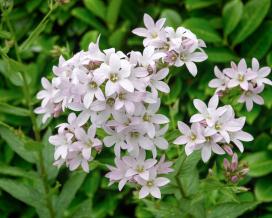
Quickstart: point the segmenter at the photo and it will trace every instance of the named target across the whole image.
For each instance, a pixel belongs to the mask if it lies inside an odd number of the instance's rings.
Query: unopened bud
[[[223,164],[223,165],[226,171],[230,168],[230,164],[228,160],[225,158],[224,157]]]
[[[231,165],[231,169],[233,172],[237,169],[238,165],[238,157],[236,153],[234,153],[232,159]]]
[[[231,182],[233,183],[237,183],[239,179],[239,177],[235,175],[231,177]]]
[[[233,156],[233,152],[231,147],[228,145],[224,145],[223,148],[229,156]]]

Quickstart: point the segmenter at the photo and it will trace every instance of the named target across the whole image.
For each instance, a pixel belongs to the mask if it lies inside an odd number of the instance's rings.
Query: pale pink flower
[[[203,131],[200,124],[198,123],[193,123],[191,127],[191,128],[187,125],[184,123],[180,121],[178,121],[178,130],[183,134],[176,139],[175,139],[173,143],[176,144],[180,145],[183,144],[185,145],[185,149],[186,155],[190,155],[195,149],[195,145],[198,144],[204,143],[206,141],[204,135],[203,136]]]
[[[165,37],[165,33],[163,29],[163,25],[164,25],[166,19],[164,18],[159,19],[156,23],[154,21],[152,17],[147,14],[144,14],[144,24],[146,28],[137,28],[132,31],[133,34],[140,36],[145,37],[143,43],[145,47],[155,41],[159,41]]]
[[[55,160],[59,159],[60,157],[64,159],[66,159],[68,152],[68,150],[72,143],[72,140],[74,136],[72,133],[62,133],[64,134],[60,134],[54,135],[49,137],[49,142],[53,145],[55,146],[55,150],[54,157]]]
[[[208,85],[212,88],[216,88],[216,92],[223,91],[225,91],[228,87],[228,83],[230,79],[223,73],[221,72],[217,66],[215,66],[214,71],[214,73],[217,78],[211,80]]]
[[[219,133],[224,139],[228,144],[230,141],[230,137],[229,133],[231,132],[235,132],[240,130],[243,128],[245,121],[245,117],[240,117],[242,118],[236,119],[234,117],[234,112],[231,106],[229,104],[228,106],[224,106],[226,107],[226,111],[216,120],[213,126],[208,126],[205,130],[205,135],[208,136],[215,135],[213,134]]]
[[[230,139],[238,148],[242,153],[244,150],[244,149],[243,145],[241,141],[243,141],[248,142],[253,140],[253,136],[250,134],[241,130],[242,131],[232,132],[230,134]]]
[[[136,182],[142,186],[139,193],[139,197],[140,199],[144,198],[150,194],[154,197],[157,198],[161,198],[161,193],[159,188],[163,186],[164,186],[170,182],[170,180],[166,178],[162,177],[157,177],[157,174],[155,169],[151,169],[149,173],[149,178],[148,180],[144,180],[142,177],[138,176],[135,177]]]
[[[208,104],[208,108],[207,106],[204,102],[198,99],[194,99],[193,103],[195,107],[198,111],[199,113],[192,116],[190,120],[190,122],[199,122],[205,120],[208,125],[211,126],[215,123],[216,119],[224,113],[226,109],[225,107],[221,107],[217,108],[218,106],[219,100],[218,95],[215,94],[209,101]]]
[[[148,170],[156,164],[157,160],[153,159],[149,159],[145,160],[146,155],[144,150],[140,148],[138,156],[136,158],[129,156],[127,156],[123,157],[123,161],[125,162],[128,167],[128,169],[125,175],[127,177],[138,175],[145,180],[148,180],[149,178],[149,172]]]
[[[263,98],[259,95],[258,94],[262,92],[264,88],[264,86],[258,86],[254,88],[253,87],[250,83],[249,88],[247,91],[244,91],[238,100],[239,103],[245,103],[246,105],[247,111],[251,111],[253,107],[253,102],[254,102],[259,105],[263,105],[264,103],[264,102]]]
[[[260,69],[258,60],[255,58],[253,58],[252,61],[252,70],[257,76],[252,81],[258,85],[256,86],[261,86],[265,84],[272,85],[272,81],[270,79],[266,78],[270,73],[271,72],[271,68],[269,67],[263,67],[261,68]]]
[[[109,185],[113,184],[115,182],[119,182],[118,185],[119,191],[121,191],[126,183],[132,178],[130,177],[125,176],[125,175],[127,171],[128,167],[124,161],[118,158],[115,158],[115,163],[116,167],[110,166],[107,167],[111,170],[105,176],[110,179],[110,183]]]
[[[157,174],[167,174],[174,171],[171,167],[173,164],[173,163],[169,161],[165,162],[165,155],[162,155],[159,161],[155,166],[155,168],[157,172]]]
[[[82,128],[78,128],[75,130],[75,134],[76,140],[72,145],[71,147],[72,151],[75,147],[75,150],[81,150],[82,156],[87,160],[89,160],[91,158],[91,154],[92,148],[94,148],[102,145],[101,141],[99,139],[95,138],[96,128],[95,126],[92,126],[88,128],[87,132]]]
[[[241,59],[237,67],[233,62],[232,64],[232,68],[225,69],[224,73],[231,78],[228,84],[228,88],[232,88],[238,86],[245,90],[248,90],[249,82],[249,81],[257,77],[256,73],[252,72],[253,71],[248,71],[246,61],[245,63],[245,59]]]
[[[221,141],[222,137],[222,136],[218,134],[216,134],[212,136],[208,136],[207,135],[206,140],[203,144],[199,144],[198,147],[200,150],[201,148],[201,156],[203,161],[206,162],[210,159],[212,152],[213,152],[220,155],[225,154],[225,152],[222,147],[218,144]]]
[[[106,96],[110,96],[115,93],[119,91],[121,87],[127,91],[129,92],[133,92],[134,88],[133,84],[131,82],[128,78],[130,76],[131,70],[131,66],[128,61],[120,58],[117,54],[114,53],[110,55],[109,61],[109,65],[108,65],[104,63],[97,69],[93,72],[94,76],[98,78],[101,77],[104,79],[107,79],[105,87],[105,92]]]
[[[164,93],[168,93],[170,92],[170,88],[169,87],[165,82],[161,81],[162,80],[168,75],[169,71],[169,69],[168,68],[164,68],[155,73],[150,76],[150,85],[152,93],[156,99],[158,96],[158,90]]]

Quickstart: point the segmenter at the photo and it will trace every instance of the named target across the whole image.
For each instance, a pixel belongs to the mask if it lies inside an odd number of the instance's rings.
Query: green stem
[[[38,158],[40,171],[40,175],[43,184],[46,197],[46,205],[49,211],[50,215],[51,218],[55,218],[55,212],[53,206],[52,200],[49,191],[50,193],[50,187],[48,184],[48,176],[45,167],[42,151],[38,151]],[[22,70],[21,75],[23,79],[23,89],[26,101],[27,106],[30,114],[30,118],[32,123],[34,135],[36,141],[41,141],[41,135],[36,121],[36,117],[33,111],[33,107],[31,101],[31,95],[29,87],[27,81],[26,72]],[[20,56],[18,44],[16,39],[14,30],[11,24],[8,15],[6,18],[6,22],[10,32],[12,33],[14,41],[15,52],[18,62],[22,63],[22,60]]]
[[[187,198],[186,192],[185,191],[182,185],[182,183],[180,177],[181,171],[183,167],[183,165],[187,157],[186,155],[179,167],[177,171],[177,174],[175,175],[175,179],[179,190],[181,195],[183,198]]]

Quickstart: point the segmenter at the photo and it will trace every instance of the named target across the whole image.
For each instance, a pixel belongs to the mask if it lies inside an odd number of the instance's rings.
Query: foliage
[[[103,217],[197,217],[269,217],[272,213],[272,191],[271,184],[272,142],[271,138],[272,108],[272,89],[268,86],[263,94],[265,106],[255,106],[254,111],[248,112],[239,105],[233,105],[237,114],[247,116],[247,131],[254,135],[255,141],[245,144],[245,152],[239,157],[249,164],[250,174],[236,186],[223,183],[222,157],[212,158],[208,166],[199,161],[200,157],[198,153],[186,158],[182,148],[172,144],[166,156],[175,162],[175,172],[170,176],[171,184],[162,190],[163,200],[159,201],[152,199],[139,201],[134,193],[128,188],[119,194],[116,185],[108,187],[108,181],[103,176],[106,171],[105,163],[111,164],[113,155],[112,151],[106,151],[91,164],[91,171],[88,175],[80,171],[71,173],[64,169],[59,170],[52,166],[53,156],[53,146],[48,143],[48,138],[56,121],[42,125],[41,118],[33,114],[33,108],[38,104],[35,96],[40,87],[41,76],[52,77],[51,67],[57,63],[60,53],[67,57],[80,49],[84,49],[101,34],[101,48],[115,47],[126,52],[142,47],[142,40],[131,34],[130,30],[141,25],[143,13],[148,13],[154,17],[166,17],[168,24],[174,27],[182,25],[190,29],[207,43],[208,60],[198,65],[199,73],[194,80],[187,72],[185,68],[172,70],[169,80],[170,94],[163,97],[161,112],[171,118],[171,129],[168,133],[167,138],[171,143],[177,136],[176,126],[177,120],[187,121],[194,112],[192,101],[195,97],[204,100],[209,98],[214,90],[208,88],[208,82],[213,76],[213,68],[215,64],[226,67],[231,60],[235,61],[244,56],[249,62],[252,57],[260,59],[261,64],[272,66],[272,9],[270,0],[233,0],[229,1],[217,0],[185,0],[181,1],[167,0],[152,1],[108,0],[86,0],[82,1],[70,0],[47,1],[37,0],[1,0],[0,47],[0,209],[1,217],[92,217],[98,218]]]

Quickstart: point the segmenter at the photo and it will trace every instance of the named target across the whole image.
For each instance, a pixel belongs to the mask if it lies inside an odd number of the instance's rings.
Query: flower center
[[[92,147],[93,143],[91,140],[88,140],[85,145],[88,147]]]
[[[158,34],[156,32],[152,32],[151,35],[152,38],[157,38]]]
[[[245,81],[244,80],[244,75],[240,73],[238,76],[238,80],[241,82]]]
[[[144,172],[144,167],[143,166],[139,166],[139,164],[136,168],[136,170],[139,174],[140,173]]]
[[[250,91],[246,91],[245,94],[245,96],[249,96],[247,97],[251,96],[252,92]]]
[[[93,81],[91,83],[90,81],[89,87],[92,89],[96,89],[97,87],[97,83]]]
[[[113,98],[108,98],[106,102],[107,105],[112,106],[114,105],[115,101]]]
[[[217,122],[215,125],[215,129],[218,130],[222,129],[221,128],[221,124]]]
[[[193,133],[190,137],[193,142],[196,138],[196,135],[194,134]]]
[[[186,57],[185,58],[185,54],[180,54],[180,60],[185,61]]]
[[[131,137],[134,138],[138,138],[139,136],[139,132],[131,132]]]
[[[154,185],[154,181],[152,180],[148,180],[150,181],[147,181],[146,185],[149,187],[155,186]]]
[[[207,140],[205,141],[210,142],[211,141],[211,137],[209,136],[204,138]]]
[[[143,119],[143,120],[147,122],[150,121],[151,117],[147,114],[144,114]]]
[[[118,96],[120,100],[125,100],[126,99],[125,96],[126,98],[126,93],[120,93]]]
[[[117,80],[118,81],[119,78],[117,73],[114,73],[110,74],[110,78],[109,76],[110,82],[111,80],[114,84]]]

